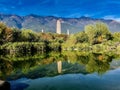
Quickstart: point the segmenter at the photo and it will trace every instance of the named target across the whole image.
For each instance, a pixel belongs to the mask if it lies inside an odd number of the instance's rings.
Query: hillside
[[[72,18],[60,18],[52,16],[40,16],[31,14],[31,15],[24,16],[12,15],[4,14],[0,14],[0,21],[5,23],[9,26],[11,27],[15,27],[20,29],[24,28],[29,29],[31,29],[35,31],[39,31],[38,32],[42,30],[42,29],[46,32],[55,32],[56,28],[56,21],[57,19],[61,19],[62,21],[62,33],[66,33],[67,29],[71,30],[70,31],[70,33],[75,33],[79,31],[83,30],[85,25],[90,24],[101,21],[105,23],[109,26],[110,31],[113,32],[120,31],[120,23],[114,20],[97,19],[96,19],[88,17]]]

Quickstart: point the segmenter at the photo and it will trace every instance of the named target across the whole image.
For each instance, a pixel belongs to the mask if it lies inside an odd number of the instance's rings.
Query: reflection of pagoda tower
[[[57,61],[57,65],[58,73],[61,73],[62,71],[62,61]]]
[[[57,20],[56,28],[56,32],[57,34],[61,34],[61,21],[59,20]]]

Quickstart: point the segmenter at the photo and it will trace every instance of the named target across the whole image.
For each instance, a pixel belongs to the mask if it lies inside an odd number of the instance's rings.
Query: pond
[[[1,55],[0,58],[0,79],[8,81],[10,84],[10,89],[13,90],[120,90],[120,55],[108,54],[98,54],[92,53],[68,52],[64,52],[60,53],[56,52],[53,52],[49,53],[39,53],[31,55],[30,54],[26,55],[19,55],[21,54],[13,55]]]

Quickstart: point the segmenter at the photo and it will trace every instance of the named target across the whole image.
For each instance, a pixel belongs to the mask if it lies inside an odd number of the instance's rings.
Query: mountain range
[[[60,19],[62,20],[61,24],[62,28],[62,33],[66,33],[67,29],[69,29],[70,33],[74,33],[84,30],[84,26],[90,24],[94,24],[96,22],[103,22],[107,24],[111,32],[113,32],[120,31],[120,22],[118,22],[114,20],[97,19],[96,18],[86,17],[83,16],[79,18],[66,18],[51,16],[41,16],[32,14],[24,16],[15,15],[11,14],[0,14],[0,21],[3,22],[10,27],[13,27],[21,29],[30,29],[34,31],[41,32],[41,31],[43,28],[44,32],[55,32],[56,30],[56,22],[59,18]]]

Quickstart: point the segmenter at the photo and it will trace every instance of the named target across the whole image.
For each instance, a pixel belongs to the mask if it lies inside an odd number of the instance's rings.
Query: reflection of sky
[[[97,73],[87,74],[80,74],[80,72],[79,70],[79,74],[67,74],[67,73],[63,75],[64,74],[60,75],[57,75],[53,77],[45,76],[47,77],[39,78],[40,77],[36,78],[32,79],[22,78],[15,80],[10,81],[11,87],[12,90],[120,90],[120,84],[119,86],[120,82],[120,68],[118,68],[120,65],[120,61],[118,60],[114,60],[110,63],[111,67],[111,68],[115,69],[113,70],[109,70],[105,73],[100,75],[100,74],[98,75]],[[39,75],[40,76],[39,73],[41,73],[41,71],[37,69],[38,72],[35,73],[35,75]],[[57,70],[57,67],[53,68],[56,70]],[[77,67],[77,69],[80,69],[80,67]],[[72,66],[70,66],[70,68],[74,67]],[[66,65],[64,62],[63,65]],[[49,70],[51,69],[47,67]],[[77,66],[76,63],[75,66]],[[66,69],[64,68],[63,68],[64,70]],[[48,69],[43,69],[46,70]],[[51,70],[50,72],[52,73]],[[31,72],[30,74],[32,75]],[[56,62],[55,64],[57,64]],[[70,70],[69,68],[68,70]],[[72,69],[70,69],[72,70],[74,69]],[[60,66],[61,68],[61,65]]]
[[[25,87],[26,89],[29,85],[25,83],[30,81],[25,78],[22,78],[17,80],[11,81],[10,82],[11,89],[9,90],[24,90]]]
[[[120,90],[120,77],[119,79],[120,75],[120,68],[118,68],[120,65],[120,61],[118,60],[113,60],[110,64],[112,69],[113,68],[115,69],[113,70],[109,70],[105,73],[101,75],[96,73],[88,74],[81,74],[79,70],[79,74],[69,74],[65,73],[67,74],[58,75],[51,77],[48,76],[40,78],[38,77],[39,78],[30,79],[24,78],[24,74],[23,77],[22,79],[22,77],[16,80],[9,81],[11,85],[11,90]],[[35,75],[39,75],[40,72],[41,74],[41,71],[37,69],[38,72],[35,71]],[[56,70],[57,70],[57,67],[53,68]],[[77,67],[78,70],[81,67]],[[70,66],[70,68],[74,67],[72,66]],[[64,62],[63,65],[66,65]],[[49,69],[51,68],[46,67]],[[76,63],[75,66],[77,66]],[[63,68],[64,70],[66,69],[64,68]],[[48,69],[43,69],[46,70]],[[52,73],[51,70],[50,72]],[[30,74],[32,75],[31,72]],[[56,62],[55,64],[57,64]],[[69,68],[68,70],[70,70]],[[72,70],[74,69],[72,69],[70,69]],[[10,78],[9,80],[11,80]]]
[[[31,14],[46,15],[51,15],[65,17],[72,17],[89,16],[99,18],[110,18],[118,20],[120,20],[120,13],[117,12],[120,12],[120,0],[12,0],[14,1],[8,0],[0,0],[0,12],[3,13],[9,13],[23,15]]]
[[[24,89],[27,90],[120,90],[120,77],[119,79],[120,73],[120,68],[118,69],[109,71],[105,74],[101,76],[99,76],[95,73],[93,74],[82,75],[84,74],[70,74],[62,75],[54,77],[48,77],[40,78],[32,80],[26,81],[26,82],[29,86]]]

